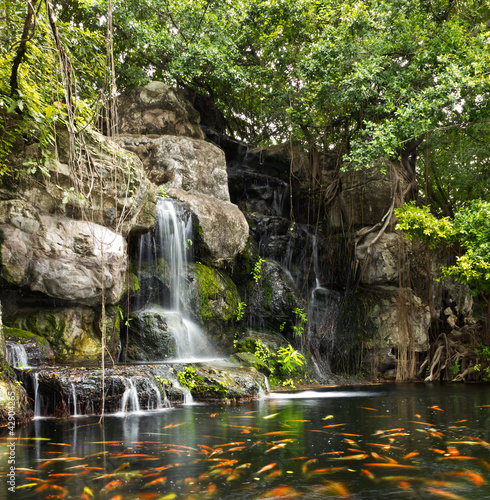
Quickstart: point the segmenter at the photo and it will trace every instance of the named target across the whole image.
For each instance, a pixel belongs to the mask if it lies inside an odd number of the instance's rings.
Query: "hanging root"
[[[477,324],[471,327],[468,325],[459,330],[455,330],[450,334],[441,333],[436,342],[431,345],[431,352],[422,364],[419,370],[419,376],[422,377],[426,374],[424,381],[427,382],[438,381],[457,382],[476,381],[481,379],[482,375],[486,375],[486,363],[482,363],[483,360],[479,359],[475,351],[480,342],[480,332]]]

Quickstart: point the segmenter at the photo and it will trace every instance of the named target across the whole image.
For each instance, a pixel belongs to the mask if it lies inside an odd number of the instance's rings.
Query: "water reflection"
[[[182,499],[323,498],[327,496],[357,499],[388,498],[467,498],[490,499],[490,444],[490,388],[486,386],[393,385],[361,389],[347,388],[315,392],[309,391],[271,396],[244,406],[192,406],[149,413],[107,417],[102,425],[94,418],[37,420],[16,430],[16,497],[34,499],[61,498],[95,498],[128,500],[148,498]],[[0,460],[4,479],[0,487],[0,498],[7,498],[8,455],[3,455]]]

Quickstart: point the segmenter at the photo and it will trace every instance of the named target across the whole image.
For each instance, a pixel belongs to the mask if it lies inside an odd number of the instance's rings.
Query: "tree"
[[[473,200],[455,214],[454,219],[448,217],[438,218],[431,214],[428,206],[418,207],[412,202],[394,211],[399,220],[396,228],[403,230],[409,238],[416,237],[434,247],[441,245],[451,246],[460,248],[455,264],[442,268],[442,277],[454,277],[458,282],[468,286],[473,294],[478,295],[487,303],[487,339],[490,344],[490,202],[479,200]]]

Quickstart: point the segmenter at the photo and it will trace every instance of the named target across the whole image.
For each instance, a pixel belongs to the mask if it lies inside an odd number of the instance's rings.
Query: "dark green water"
[[[442,498],[490,499],[490,385],[453,385],[391,384],[371,387],[330,389],[326,391],[284,395],[241,406],[215,406],[199,405],[123,417],[107,416],[102,426],[96,418],[54,419],[39,420],[17,429],[15,435],[15,492],[8,492],[9,436],[5,433],[2,441],[0,498],[150,499],[199,499],[322,498],[383,499]]]

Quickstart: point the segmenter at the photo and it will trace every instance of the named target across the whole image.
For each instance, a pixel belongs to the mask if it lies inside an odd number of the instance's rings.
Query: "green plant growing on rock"
[[[276,354],[278,364],[281,372],[284,373],[290,374],[294,372],[298,372],[300,368],[304,365],[305,359],[303,355],[298,351],[293,348],[289,343],[287,348],[283,347],[279,348]]]
[[[258,261],[257,260],[251,272],[251,273],[255,282],[257,283],[259,282],[261,278],[262,266],[265,261],[261,256]]]
[[[304,308],[299,308],[297,307],[292,310],[296,317],[296,323],[293,327],[293,334],[298,337],[302,337],[304,333],[306,324],[308,323],[308,321]]]
[[[190,390],[194,389],[198,383],[198,376],[195,369],[191,366],[187,366],[184,371],[178,371],[178,380],[181,386],[186,388]]]
[[[247,304],[241,301],[239,301],[237,305],[237,311],[236,320],[237,322],[242,320],[244,316],[245,310],[247,306]]]
[[[478,357],[477,362],[473,368],[477,371],[482,371],[482,380],[486,382],[490,382],[490,347],[481,343],[473,350]],[[486,365],[482,370],[482,363]]]

